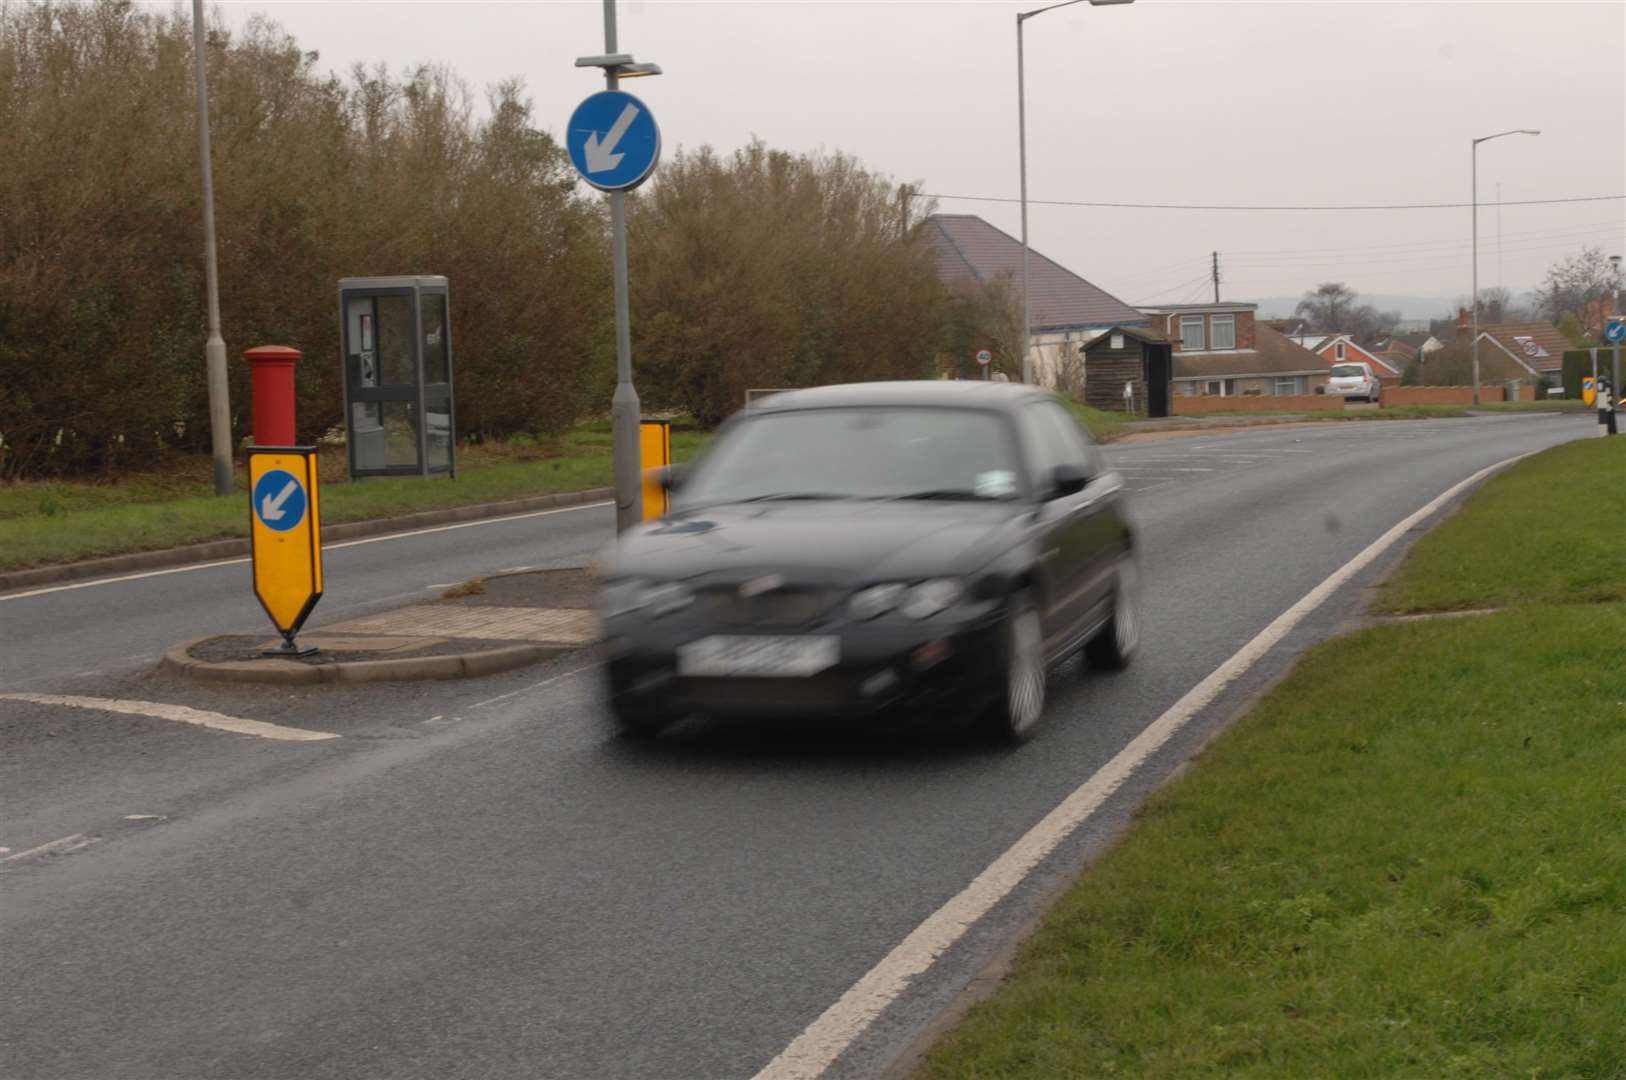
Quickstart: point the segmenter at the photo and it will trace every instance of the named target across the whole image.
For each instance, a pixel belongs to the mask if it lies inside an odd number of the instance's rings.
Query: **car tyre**
[[[622,737],[638,740],[646,740],[654,738],[676,721],[677,717],[667,712],[646,710],[631,710],[611,699],[610,711],[617,731]]]
[[[1045,705],[1047,675],[1042,627],[1038,611],[1030,594],[1025,591],[1013,596],[1008,605],[1008,614],[1000,628],[1002,681],[994,700],[984,718],[982,726],[987,733],[1007,743],[1018,744],[1027,741],[1039,727]]]
[[[1091,667],[1106,670],[1122,670],[1128,667],[1139,643],[1141,617],[1138,567],[1133,557],[1124,557],[1118,564],[1112,602],[1112,613],[1107,622],[1086,644],[1084,652],[1086,660]]]

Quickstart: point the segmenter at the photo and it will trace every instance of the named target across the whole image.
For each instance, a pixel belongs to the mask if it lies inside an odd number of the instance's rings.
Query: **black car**
[[[922,381],[834,386],[776,394],[732,418],[693,468],[671,472],[672,512],[622,535],[604,569],[600,606],[607,641],[609,694],[615,719],[629,734],[650,735],[684,714],[864,716],[898,708],[975,711],[983,724],[1009,740],[1025,739],[1041,719],[1048,667],[1081,650],[1093,666],[1123,668],[1135,650],[1139,625],[1136,551],[1122,484],[1057,397],[1019,384]]]

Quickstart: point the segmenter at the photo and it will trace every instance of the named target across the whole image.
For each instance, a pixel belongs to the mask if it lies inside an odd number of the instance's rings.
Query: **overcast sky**
[[[1163,203],[1284,204],[1466,202],[1470,194],[1470,138],[1512,128],[1540,128],[1540,137],[1512,136],[1480,146],[1480,201],[1568,197],[1626,193],[1626,2],[1281,2],[1143,0],[1126,7],[1073,6],[1027,23],[1029,198]],[[737,147],[754,135],[787,150],[843,149],[890,176],[941,194],[1016,197],[1018,186],[1014,13],[1039,3],[626,0],[620,6],[621,50],[661,64],[667,74],[630,85],[656,112],[666,145]],[[1209,252],[1219,250],[1225,299],[1294,295],[1322,280],[1342,280],[1368,294],[1468,295],[1470,211],[1228,212],[1034,206],[1029,210],[1032,245],[1129,302],[1206,299]],[[575,103],[602,83],[572,59],[603,50],[601,2],[248,2],[221,5],[234,24],[263,11],[340,71],[356,62],[445,63],[478,89],[508,76],[525,79],[539,124],[558,135]],[[1554,259],[1592,243],[1612,253],[1626,249],[1626,202],[1616,201],[1480,209],[1480,284],[1529,289]],[[1017,235],[1016,205],[942,199],[943,212],[975,213]]]

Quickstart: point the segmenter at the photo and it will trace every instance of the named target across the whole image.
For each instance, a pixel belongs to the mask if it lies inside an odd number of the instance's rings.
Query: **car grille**
[[[741,596],[736,585],[703,589],[696,596],[695,613],[700,619],[731,627],[786,628],[805,626],[818,621],[839,603],[842,593],[834,589],[786,587],[749,598]]]

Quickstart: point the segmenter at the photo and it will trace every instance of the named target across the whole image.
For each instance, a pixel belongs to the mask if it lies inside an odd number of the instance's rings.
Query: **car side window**
[[[1024,408],[1020,414],[1020,430],[1024,453],[1035,492],[1043,493],[1051,489],[1056,467],[1067,460],[1067,450],[1037,406]]]
[[[1029,408],[1041,429],[1046,434],[1046,441],[1050,445],[1055,464],[1070,463],[1083,466],[1088,476],[1095,477],[1104,471],[1104,464],[1099,453],[1065,407],[1054,401],[1042,401]]]

